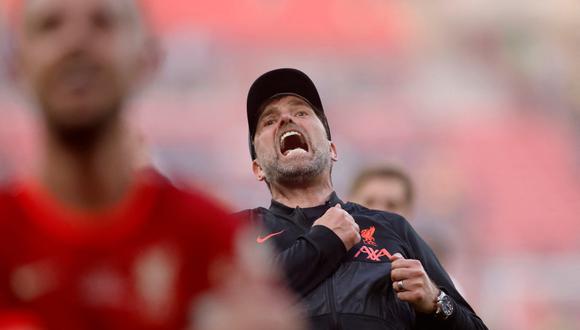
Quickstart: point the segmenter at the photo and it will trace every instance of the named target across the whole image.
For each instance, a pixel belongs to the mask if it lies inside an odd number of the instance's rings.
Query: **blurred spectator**
[[[396,213],[401,215],[410,221],[413,221],[417,230],[433,250],[441,263],[445,266],[449,266],[450,260],[453,255],[453,250],[450,245],[449,236],[443,223],[434,223],[416,222],[413,215],[414,211],[415,191],[413,182],[408,174],[400,168],[393,165],[386,164],[384,165],[366,168],[360,171],[353,181],[350,189],[349,200],[369,208]],[[455,277],[450,275],[456,288],[463,294],[463,289]]]
[[[383,166],[371,167],[363,170],[356,176],[350,188],[349,197],[351,201],[372,209],[388,211],[399,214],[409,220],[412,217],[415,194],[413,184],[408,174],[399,168],[391,165],[385,165]]]

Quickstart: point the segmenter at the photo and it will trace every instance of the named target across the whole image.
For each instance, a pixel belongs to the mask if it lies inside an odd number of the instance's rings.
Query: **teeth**
[[[290,131],[285,133],[281,136],[280,141],[281,142],[286,138],[290,136],[296,135],[300,135],[301,134],[295,131]]]

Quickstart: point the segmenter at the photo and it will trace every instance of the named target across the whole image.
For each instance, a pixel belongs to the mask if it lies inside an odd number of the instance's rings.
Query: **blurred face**
[[[408,219],[411,214],[411,208],[407,200],[405,186],[399,179],[390,177],[372,177],[363,182],[363,183],[352,195],[350,198],[351,201],[359,204],[371,209],[387,211],[399,214]]]
[[[277,182],[284,184],[298,184],[320,175],[326,171],[329,176],[332,160],[336,160],[336,152],[334,144],[327,139],[324,126],[309,104],[299,97],[293,96],[285,96],[269,103],[265,107],[258,121],[254,142],[257,158],[253,164],[254,173],[259,180],[265,180],[270,183]]]
[[[81,130],[103,124],[117,115],[124,102],[139,80],[146,63],[144,55],[146,41],[136,4],[131,0],[26,0],[23,5],[21,19],[18,26],[17,61],[20,79],[32,98],[37,102],[50,126],[59,130]]]

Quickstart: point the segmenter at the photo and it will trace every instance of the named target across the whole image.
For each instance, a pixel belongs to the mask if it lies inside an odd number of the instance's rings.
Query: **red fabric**
[[[42,322],[44,329],[177,329],[185,327],[192,301],[209,287],[208,270],[212,262],[231,254],[237,223],[218,207],[199,194],[180,191],[158,175],[149,173],[140,178],[132,191],[118,207],[95,214],[88,214],[65,208],[36,186],[28,184],[0,195],[0,314],[13,310],[28,312]]]
[[[42,326],[36,315],[32,313],[23,312],[19,311],[4,311],[0,313],[0,330],[42,330]]]

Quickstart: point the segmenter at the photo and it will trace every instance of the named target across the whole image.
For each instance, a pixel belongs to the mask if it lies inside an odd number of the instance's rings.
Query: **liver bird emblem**
[[[370,245],[376,246],[377,245],[373,236],[374,236],[375,230],[376,230],[374,226],[369,227],[369,228],[361,230],[360,234],[362,239],[365,244]]]

